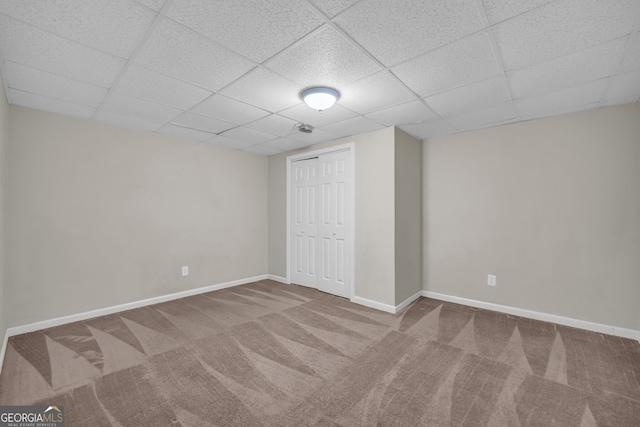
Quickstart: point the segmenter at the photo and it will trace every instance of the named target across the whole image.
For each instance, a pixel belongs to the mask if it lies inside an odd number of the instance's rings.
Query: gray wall
[[[9,252],[5,298],[9,308],[8,326],[21,325],[263,274],[267,272],[267,159],[261,156],[173,138],[12,106],[10,110],[8,228]],[[184,264],[190,267],[190,276],[181,278],[179,271]]]
[[[7,327],[7,311],[8,307],[5,296],[6,278],[6,256],[7,252],[6,247],[6,210],[8,165],[7,158],[7,151],[9,136],[9,105],[7,103],[3,85],[0,85],[0,344],[4,338]]]
[[[423,153],[423,287],[429,291],[631,329],[640,330],[640,105],[636,103],[475,131],[425,141]],[[487,287],[487,274],[497,274],[497,287]]]
[[[395,129],[395,260],[395,305],[401,304],[405,300],[414,295],[422,289],[422,188],[421,184],[422,176],[422,142],[398,129]]]
[[[394,128],[385,129],[312,146],[305,149],[269,157],[269,273],[281,277],[286,277],[286,157],[293,154],[353,142],[355,146],[354,166],[356,175],[354,188],[355,206],[355,279],[354,290],[356,296],[385,304],[395,305],[394,281],[395,277],[394,248]]]

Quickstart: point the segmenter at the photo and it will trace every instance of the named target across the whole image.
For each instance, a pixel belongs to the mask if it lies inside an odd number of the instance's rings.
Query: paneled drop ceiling
[[[591,108],[639,101],[640,95],[640,0],[307,0],[1,0],[0,5],[0,65],[8,101],[12,104],[268,155],[394,125],[420,139]],[[313,85],[328,85],[340,90],[342,97],[334,107],[320,114],[300,101],[300,90]],[[303,122],[316,127],[312,134],[299,133],[295,126]]]

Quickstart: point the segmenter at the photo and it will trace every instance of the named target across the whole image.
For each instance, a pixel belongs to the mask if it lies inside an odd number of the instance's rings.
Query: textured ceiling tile
[[[490,125],[494,125],[514,120],[517,116],[517,112],[511,102],[505,102],[500,104],[485,108],[471,111],[449,117],[447,120],[448,121],[459,129],[469,130]]]
[[[620,99],[640,98],[640,71],[637,71],[610,77],[609,86],[605,96],[605,101]]]
[[[261,155],[268,156],[280,153],[283,151],[275,147],[266,146],[266,145],[259,144],[257,145],[253,145],[242,150],[246,151]]]
[[[396,126],[404,124],[416,123],[437,118],[433,111],[426,107],[422,101],[416,100],[404,104],[398,105],[368,114],[365,117],[387,126]]]
[[[248,127],[282,137],[294,132],[299,132],[294,126],[298,123],[294,120],[273,114],[246,125],[249,126]]]
[[[110,87],[125,64],[125,60],[98,51],[66,39],[29,26],[13,19],[0,15],[0,49],[3,59],[87,83],[104,87]]]
[[[335,135],[324,130],[315,128],[312,133],[308,134],[299,132],[288,135],[287,138],[288,139],[295,141],[299,143],[303,146],[307,146],[320,143],[337,139]]]
[[[566,87],[606,77],[612,73],[623,50],[626,43],[626,38],[622,38],[575,53],[512,72],[509,76],[509,81],[512,92],[514,98],[519,98],[547,93]]]
[[[166,2],[166,0],[135,0],[139,3],[142,4],[151,9],[157,12],[159,12]]]
[[[497,76],[486,80],[474,83],[434,95],[424,99],[436,112],[442,116],[448,116],[476,109],[481,109],[501,103],[509,100],[510,98],[503,76]]]
[[[377,64],[330,26],[325,26],[303,42],[297,45],[272,61],[268,63],[268,67],[272,69],[291,80],[305,86],[326,85],[338,88],[381,70]]]
[[[631,71],[640,70],[640,33],[636,33],[635,37],[630,43],[626,50],[626,54],[623,59],[617,72],[622,73]]]
[[[301,103],[296,106],[280,112],[280,115],[290,118],[298,122],[310,124],[316,127],[318,127],[357,116],[357,114],[344,108],[340,105],[338,100],[338,104],[336,104],[329,109],[319,112],[309,107],[305,104]]]
[[[489,24],[494,24],[513,17],[530,10],[548,3],[555,0],[520,0],[516,1],[510,0],[481,0],[488,19]]]
[[[597,104],[602,97],[607,87],[607,79],[603,79],[568,88],[536,97],[519,99],[515,101],[520,117],[524,118],[548,116],[555,114],[557,112],[578,111],[591,104]]]
[[[482,22],[474,0],[448,0],[426,1],[422,0],[404,1],[400,4],[386,0],[372,0],[361,2],[336,18],[335,22],[365,48],[388,67],[458,39],[481,29]]]
[[[155,13],[139,4],[126,0],[95,1],[77,0],[54,1],[28,0],[3,0],[0,4],[0,13],[4,13],[34,26],[54,33],[108,53],[127,59],[133,52],[156,17]]]
[[[392,69],[395,74],[422,97],[484,79],[501,72],[497,62],[487,34],[481,32],[424,55]]]
[[[323,13],[332,18],[336,16],[355,4],[361,0],[310,0],[311,3]]]
[[[286,152],[296,150],[305,147],[309,145],[306,141],[304,142],[297,141],[287,138],[280,138],[276,140],[263,143],[262,145],[266,147],[272,147],[281,151]]]
[[[341,92],[340,104],[346,108],[361,114],[368,113],[380,109],[385,108],[410,101],[415,99],[414,95],[401,85],[387,72],[381,72],[374,75],[370,76],[343,88]]]
[[[348,136],[382,129],[386,126],[384,126],[367,118],[361,117],[355,117],[344,121],[325,126],[321,129],[332,134]]]
[[[167,124],[169,125],[164,126],[157,131],[159,133],[189,140],[202,142],[212,138],[212,134],[189,128],[178,126],[171,124]]]
[[[7,94],[11,100],[13,105],[42,110],[60,114],[83,118],[89,118],[95,113],[95,108],[83,105],[79,105],[64,101],[45,97],[38,95],[13,89],[8,89]]]
[[[4,65],[3,74],[9,88],[25,91],[41,95],[45,97],[51,98],[91,107],[96,108],[105,97],[108,90],[105,88],[91,85],[62,77],[22,65],[6,61]]]
[[[252,144],[257,144],[272,140],[277,139],[277,137],[273,135],[264,132],[249,128],[245,127],[238,127],[225,132],[224,132],[223,136],[237,140]]]
[[[455,133],[456,129],[449,123],[441,119],[438,119],[418,124],[403,125],[398,127],[407,133],[419,139],[424,139],[432,137]]]
[[[270,111],[275,112],[295,105],[302,102],[298,95],[302,87],[292,82],[269,70],[262,68],[258,68],[223,90],[223,94],[236,99]]]
[[[503,62],[507,70],[522,68],[630,34],[640,17],[640,2],[636,0],[558,0],[544,7],[539,8],[502,23],[494,27],[496,39],[502,54]]]
[[[220,135],[213,138],[207,141],[207,142],[218,146],[240,150],[251,146],[256,144],[250,142],[242,141]]]
[[[633,97],[622,98],[610,99],[606,99],[601,102],[596,106],[598,107],[602,107],[620,105],[638,102],[640,102],[640,96],[631,96]],[[594,108],[596,107],[595,105]]]
[[[135,97],[146,99],[151,101],[176,107],[185,110],[199,103],[212,94],[211,92],[201,88],[138,66],[131,66],[119,81],[115,91]]]
[[[154,131],[173,120],[183,112],[176,108],[163,105],[113,92],[107,97],[106,102],[101,105],[94,117],[97,120],[117,125],[150,131]]]
[[[136,61],[140,64],[164,74],[172,76],[196,85],[215,91],[225,86],[253,68],[255,64],[245,58],[233,53],[198,34],[168,19],[164,19],[158,26],[137,57]]]
[[[196,113],[218,118],[238,124],[244,124],[265,116],[269,114],[267,111],[261,109],[222,95],[216,94],[190,110]]]
[[[258,62],[262,62],[320,26],[323,22],[322,18],[315,12],[303,4],[295,4],[286,0],[244,0],[241,8],[237,2],[201,0],[175,0],[168,16],[217,42]]]
[[[175,124],[212,134],[217,134],[235,127],[237,127],[237,125],[233,123],[193,113],[194,112],[186,112],[171,122]],[[209,135],[210,138],[212,135]]]

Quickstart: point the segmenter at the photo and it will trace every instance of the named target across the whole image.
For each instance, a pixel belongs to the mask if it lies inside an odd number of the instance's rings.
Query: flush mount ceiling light
[[[340,97],[340,93],[335,89],[327,87],[312,87],[302,91],[300,94],[301,99],[310,107],[320,112],[331,107]]]

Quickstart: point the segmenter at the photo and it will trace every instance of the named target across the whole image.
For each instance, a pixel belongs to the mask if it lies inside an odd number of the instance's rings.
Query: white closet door
[[[318,288],[317,271],[318,249],[317,203],[318,197],[317,193],[318,177],[318,158],[292,162],[290,190],[290,217],[291,231],[290,235],[291,261],[291,282],[298,284]]]
[[[318,289],[322,291],[347,298],[351,298],[351,287],[350,280],[352,267],[350,263],[351,257],[350,251],[351,245],[349,241],[351,234],[349,216],[353,199],[350,178],[350,150],[320,155],[318,185],[319,194],[318,205],[318,235],[319,239],[318,252]]]

